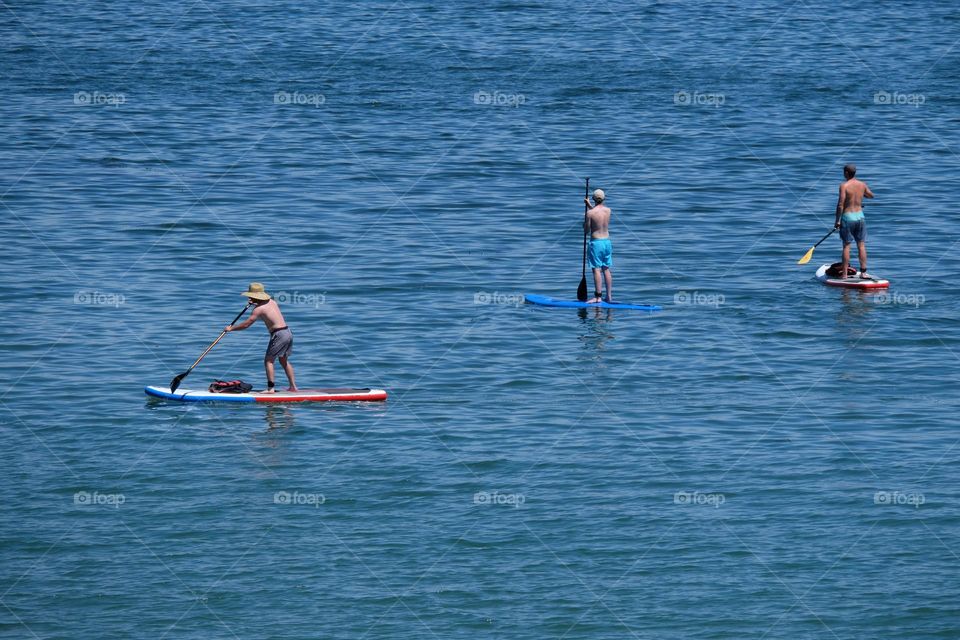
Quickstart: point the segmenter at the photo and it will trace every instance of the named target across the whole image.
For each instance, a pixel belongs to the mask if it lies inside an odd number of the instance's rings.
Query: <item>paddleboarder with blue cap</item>
[[[609,236],[609,224],[611,211],[605,204],[605,194],[603,190],[597,188],[593,193],[593,204],[588,197],[584,199],[585,204],[588,209],[585,215],[584,226],[584,233],[589,234],[590,238],[587,254],[588,263],[593,272],[595,288],[594,297],[587,303],[597,303],[602,301],[613,302],[612,293],[612,246]],[[601,280],[606,286],[606,298],[601,297]]]

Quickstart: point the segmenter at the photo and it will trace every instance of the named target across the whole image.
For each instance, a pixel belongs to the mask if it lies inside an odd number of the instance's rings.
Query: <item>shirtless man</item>
[[[842,257],[842,278],[847,278],[847,271],[850,259],[850,243],[856,242],[858,249],[858,254],[860,269],[860,277],[864,279],[873,278],[867,272],[866,229],[862,203],[864,197],[874,199],[874,194],[865,183],[855,178],[856,168],[855,164],[847,164],[844,168],[844,182],[840,184],[838,201],[836,211],[835,228],[839,229],[843,244]]]
[[[266,393],[275,393],[274,360],[278,358],[285,372],[289,382],[288,391],[296,391],[293,365],[289,363],[288,358],[292,349],[293,341],[292,333],[286,325],[277,303],[265,292],[264,287],[261,283],[250,283],[249,290],[241,294],[247,297],[250,303],[255,305],[255,309],[247,320],[239,324],[226,326],[224,330],[228,332],[233,331],[245,330],[254,324],[258,319],[262,319],[271,335],[264,359],[267,382]]]
[[[601,273],[605,282],[606,288],[606,302],[612,302],[612,247],[609,237],[609,225],[611,210],[604,205],[605,195],[601,188],[593,191],[593,199],[594,203],[592,207],[589,199],[585,197],[585,203],[589,209],[586,214],[584,222],[584,234],[590,233],[590,241],[588,251],[588,261],[593,273],[595,288],[595,296],[591,299],[587,300],[588,304],[602,302],[601,291]]]

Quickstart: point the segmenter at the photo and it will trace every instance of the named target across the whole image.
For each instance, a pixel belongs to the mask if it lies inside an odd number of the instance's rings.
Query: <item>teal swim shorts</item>
[[[612,253],[612,245],[609,238],[603,239],[591,239],[589,243],[588,254],[588,261],[590,268],[608,268],[613,266]]]

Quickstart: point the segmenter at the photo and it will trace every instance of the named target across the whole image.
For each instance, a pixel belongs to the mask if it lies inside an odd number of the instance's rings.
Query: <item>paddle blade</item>
[[[173,378],[170,384],[170,392],[174,393],[179,386],[182,381],[190,372],[189,370],[180,374]]]
[[[815,247],[811,247],[805,255],[799,260],[798,260],[797,264],[802,264],[800,265],[806,264],[810,261],[814,253]]]
[[[587,300],[588,296],[587,288],[587,284],[585,276],[581,280],[577,292],[577,297],[578,301],[583,302]]]

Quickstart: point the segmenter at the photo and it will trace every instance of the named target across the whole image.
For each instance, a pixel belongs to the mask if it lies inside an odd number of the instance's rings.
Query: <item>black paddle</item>
[[[220,335],[201,355],[190,367],[190,368],[172,379],[170,386],[170,392],[174,393],[182,381],[212,349],[224,336],[228,332],[224,330]],[[249,302],[238,315],[234,319],[230,324],[231,325],[235,324],[246,311],[249,308],[250,304]]]
[[[587,236],[586,231],[584,228],[583,239],[582,277],[577,290],[577,297],[578,301],[585,302],[588,298],[587,284],[586,277],[586,260]],[[585,186],[585,198],[589,196],[589,178],[587,176]],[[584,220],[586,223],[586,216],[588,209],[587,203],[585,201],[585,209]]]

